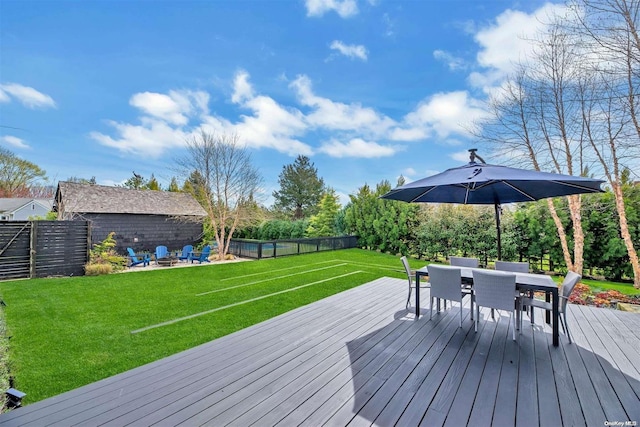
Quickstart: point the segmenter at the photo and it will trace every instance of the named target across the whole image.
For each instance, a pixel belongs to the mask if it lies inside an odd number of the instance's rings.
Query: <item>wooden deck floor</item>
[[[152,425],[319,426],[400,425],[548,426],[573,425],[603,426],[607,422],[640,421],[640,314],[570,305],[569,320],[576,343],[570,345],[563,334],[560,347],[552,347],[550,328],[540,323],[531,326],[526,318],[518,342],[512,341],[508,315],[497,315],[495,322],[487,312],[481,312],[481,326],[476,334],[466,306],[463,327],[458,329],[458,305],[429,320],[428,311],[417,322],[405,308],[406,281],[383,278],[187,351],[0,416],[1,425]]]

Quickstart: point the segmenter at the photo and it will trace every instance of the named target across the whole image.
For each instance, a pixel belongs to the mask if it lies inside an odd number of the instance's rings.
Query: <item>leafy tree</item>
[[[356,195],[350,195],[350,202],[345,210],[344,222],[349,233],[358,235],[358,243],[361,247],[378,250],[395,254],[401,253],[405,255],[417,252],[417,241],[416,236],[419,219],[420,206],[416,204],[380,199],[380,196],[386,193],[392,188],[388,181],[383,181],[376,186],[375,192],[367,185],[362,186]]]
[[[145,189],[146,185],[146,181],[142,175],[138,174],[134,171],[133,170],[133,175],[122,185],[125,187],[131,189]]]
[[[33,163],[18,157],[10,151],[0,146],[0,197],[10,198],[13,197],[29,197],[31,192],[31,188],[35,186],[42,180],[46,180],[46,176],[45,171]]]
[[[150,178],[145,185],[146,189],[158,191],[161,190],[161,187],[154,175],[153,173]]]
[[[72,176],[73,177],[69,177],[66,181],[69,182],[94,185],[96,184],[96,180],[95,176],[93,176],[89,179]]]
[[[335,236],[335,224],[340,208],[338,197],[333,189],[329,189],[322,198],[319,205],[318,214],[311,217],[308,228],[306,233],[308,237],[318,237]]]
[[[293,219],[299,219],[311,216],[317,213],[317,207],[325,190],[323,178],[318,178],[317,170],[306,156],[299,155],[296,159],[293,164],[284,166],[279,178],[280,191],[274,191],[273,196],[275,200],[275,208],[284,212]]]
[[[178,187],[177,179],[174,177],[172,177],[172,178],[167,191],[172,192],[179,192],[181,191],[179,185]]]

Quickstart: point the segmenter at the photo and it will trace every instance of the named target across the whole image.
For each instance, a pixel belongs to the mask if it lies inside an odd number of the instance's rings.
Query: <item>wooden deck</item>
[[[417,322],[410,311],[404,309],[406,281],[383,278],[184,352],[0,416],[0,425],[158,425],[265,426],[319,425],[480,426],[539,426],[577,425],[604,426],[606,422],[640,422],[640,314],[570,305],[569,320],[575,340],[571,345],[562,334],[559,348],[552,347],[550,327],[539,323],[531,327],[526,316],[519,342],[512,341],[507,314],[497,315],[494,322],[487,312],[481,312],[481,326],[476,334],[466,306],[463,328],[458,328],[458,305],[429,320],[428,311]]]

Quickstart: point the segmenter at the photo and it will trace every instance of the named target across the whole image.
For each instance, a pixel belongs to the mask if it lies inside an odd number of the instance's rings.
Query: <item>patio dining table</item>
[[[553,281],[551,277],[543,274],[521,273],[514,273],[516,276],[516,289],[523,291],[540,291],[545,293],[547,303],[551,299],[552,307],[551,317],[552,319],[552,326],[553,346],[559,346],[559,330],[558,326],[559,320],[559,298],[558,285]],[[416,270],[415,306],[416,308],[416,319],[420,317],[420,278],[428,275],[428,266]],[[473,282],[473,270],[483,271],[488,269],[460,267],[461,273],[461,277],[472,284]],[[548,324],[551,320],[547,311],[546,320]]]

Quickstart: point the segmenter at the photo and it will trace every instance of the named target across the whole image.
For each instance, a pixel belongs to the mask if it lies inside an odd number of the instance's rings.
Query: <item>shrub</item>
[[[108,234],[107,238],[100,243],[94,244],[94,248],[90,252],[90,262],[85,267],[85,274],[90,275],[110,274],[110,273],[124,270],[127,263],[127,258],[117,254],[115,251],[116,242],[114,238],[115,232],[112,232]]]
[[[95,276],[107,274],[111,274],[113,271],[112,264],[97,264],[87,263],[85,266],[85,275],[90,276]]]

